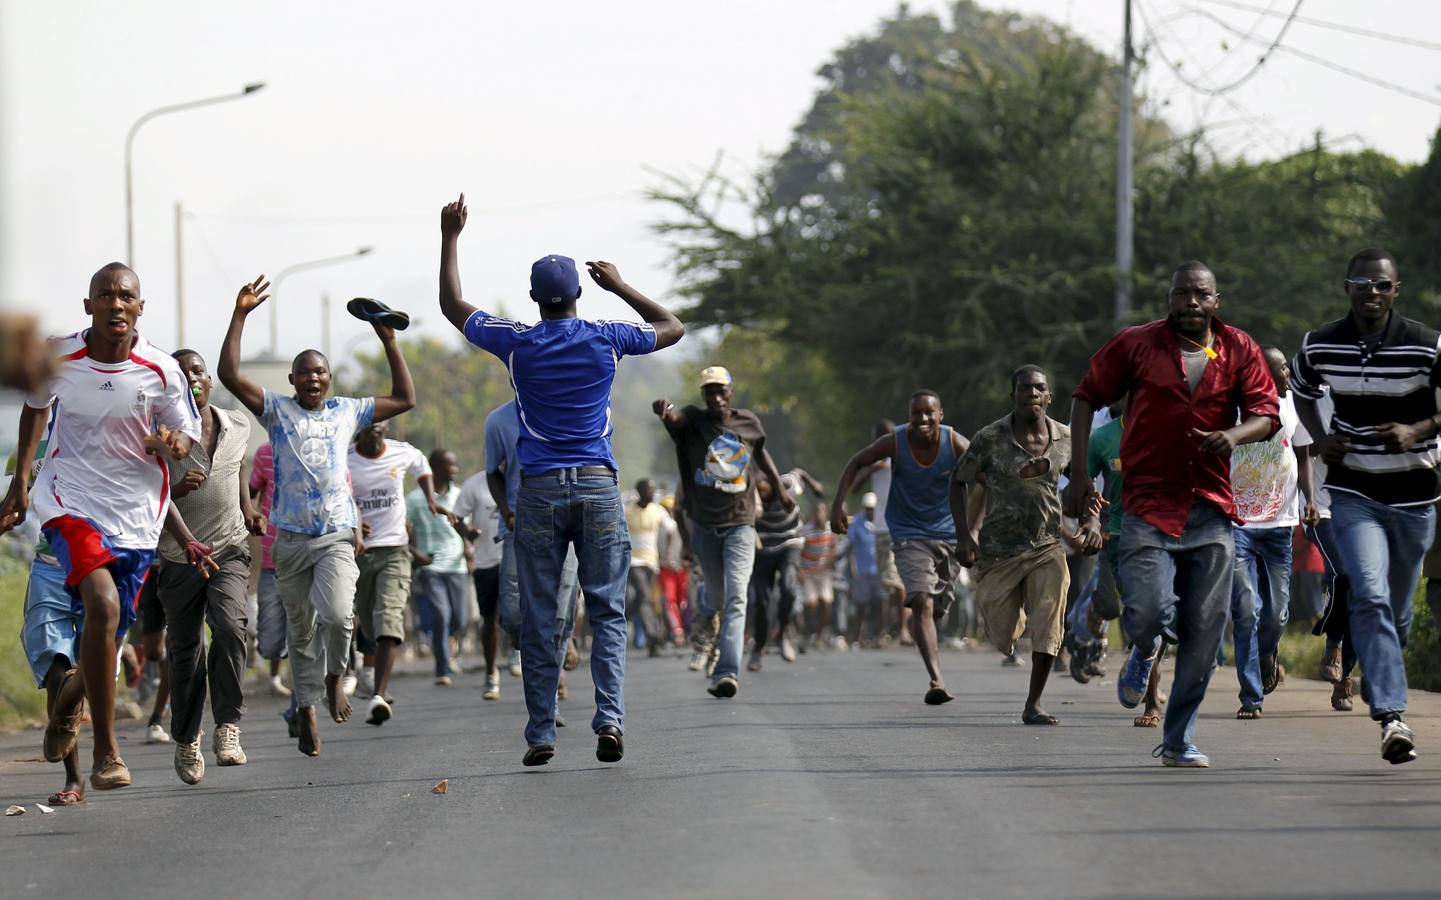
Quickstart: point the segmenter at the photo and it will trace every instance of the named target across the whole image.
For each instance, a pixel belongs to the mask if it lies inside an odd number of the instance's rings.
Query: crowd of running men
[[[90,327],[55,342],[57,373],[21,412],[16,472],[0,510],[0,533],[32,516],[41,526],[25,607],[24,650],[50,709],[42,750],[67,773],[57,804],[84,799],[78,744],[86,701],[95,736],[89,785],[101,790],[131,783],[113,728],[118,650],[138,617],[150,656],[167,661],[171,733],[155,709],[149,737],[174,740],[176,773],[190,785],[203,779],[202,724],[209,696],[216,764],[245,765],[240,733],[249,634],[271,666],[272,691],[292,696],[285,718],[302,754],[321,755],[321,717],[347,722],[352,692],[368,700],[364,721],[379,726],[393,716],[391,678],[408,635],[424,633],[440,687],[460,671],[454,653],[474,598],[487,699],[499,698],[502,636],[516,649],[527,714],[524,766],[553,759],[565,671],[578,665],[577,619],[588,633],[597,759],[613,763],[624,757],[624,680],[628,647],[654,655],[685,644],[712,697],[733,698],[770,651],[788,663],[811,647],[877,646],[891,627],[920,653],[930,706],[952,702],[940,665],[948,615],[976,619],[1007,665],[1025,665],[1017,647],[1029,643],[1031,672],[1020,718],[1026,725],[1058,725],[1041,704],[1052,671],[1066,668],[1080,682],[1105,672],[1108,624],[1117,617],[1129,651],[1115,681],[1122,706],[1143,707],[1134,724],[1162,729],[1156,753],[1167,766],[1209,766],[1196,744],[1196,718],[1231,622],[1241,719],[1257,719],[1282,675],[1277,652],[1288,615],[1293,541],[1299,527],[1321,548],[1332,590],[1315,630],[1327,636],[1322,675],[1334,683],[1333,706],[1349,710],[1355,665],[1388,762],[1413,760],[1403,656],[1415,587],[1437,523],[1438,333],[1393,311],[1400,284],[1396,261],[1377,248],[1358,252],[1345,267],[1346,314],[1310,332],[1291,356],[1222,322],[1216,277],[1204,263],[1183,263],[1170,279],[1167,317],[1123,330],[1097,351],[1073,396],[1069,427],[1050,417],[1054,385],[1042,366],[1021,364],[1010,375],[1012,406],[969,438],[947,425],[941,396],[925,388],[910,393],[905,424],[883,423],[844,468],[826,505],[821,481],[797,467],[781,474],[757,414],[735,406],[732,373],[716,365],[699,372],[697,404],[653,403],[674,450],[673,494],[644,478],[626,503],[611,446],[610,389],[621,358],[666,349],[685,334],[677,317],[627,284],[610,262],[585,263],[592,281],[630,306],[643,322],[590,321],[576,315],[582,282],[571,258],[546,255],[530,271],[540,322],[529,326],[473,307],[462,299],[457,246],[468,215],[463,197],[441,210],[440,310],[457,331],[506,364],[516,395],[485,421],[485,470],[461,482],[455,455],[389,438],[386,423],[418,402],[389,309],[371,318],[393,378],[386,397],[333,396],[329,360],[310,349],[293,360],[290,395],[264,389],[245,373],[239,354],[246,318],[267,299],[264,276],[241,288],[218,358],[218,378],[261,424],[268,439],[247,468],[248,416],[210,404],[212,375],[198,351],[160,352],[136,331],[144,306],[137,275],[117,262],[97,271],[84,302]],[[247,610],[251,537],[261,536],[257,609]],[[1168,696],[1160,690],[1159,662],[1168,647],[1175,672]]]

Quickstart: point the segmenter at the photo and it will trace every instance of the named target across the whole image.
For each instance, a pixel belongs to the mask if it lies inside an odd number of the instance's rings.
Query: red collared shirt
[[[1231,428],[1243,419],[1264,416],[1272,420],[1271,433],[1280,425],[1277,393],[1257,343],[1247,333],[1213,319],[1213,349],[1218,355],[1209,361],[1193,396],[1181,356],[1182,347],[1166,319],[1124,329],[1092,356],[1088,374],[1073,394],[1098,409],[1130,394],[1120,455],[1125,476],[1122,501],[1126,512],[1140,517],[1171,536],[1180,537],[1195,500],[1207,501],[1231,518],[1235,518],[1229,458],[1201,451],[1190,430],[1214,431]]]

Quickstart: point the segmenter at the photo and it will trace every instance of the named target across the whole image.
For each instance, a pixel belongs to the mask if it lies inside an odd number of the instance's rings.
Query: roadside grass
[[[35,687],[20,641],[27,574],[24,564],[12,558],[0,555],[0,729],[10,730],[43,721],[45,717],[45,694]]]

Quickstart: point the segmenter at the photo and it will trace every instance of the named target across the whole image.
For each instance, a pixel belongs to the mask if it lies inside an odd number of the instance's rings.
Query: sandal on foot
[[[91,786],[98,790],[108,790],[128,786],[132,783],[130,773],[127,766],[119,757],[112,756],[107,758],[94,768],[90,777]]]
[[[933,687],[927,691],[924,697],[924,702],[928,705],[940,705],[949,702],[955,698],[942,687]]]
[[[1239,720],[1254,720],[1262,717],[1262,709],[1260,706],[1244,705],[1237,711],[1236,718]]]
[[[1040,710],[1032,712],[1023,712],[1021,720],[1025,725],[1048,725],[1053,726],[1059,724],[1059,719]]]
[[[1159,727],[1161,723],[1161,716],[1159,712],[1145,712],[1135,717],[1132,724],[1136,727],[1147,727],[1152,728]]]
[[[67,789],[56,792],[48,798],[47,803],[52,806],[56,807],[74,805],[83,802],[84,798],[80,791]]]

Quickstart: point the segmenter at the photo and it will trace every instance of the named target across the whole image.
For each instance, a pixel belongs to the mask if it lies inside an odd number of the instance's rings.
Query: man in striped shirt
[[[1441,337],[1435,330],[1392,311],[1400,288],[1396,260],[1383,249],[1369,248],[1356,253],[1348,263],[1344,285],[1351,307],[1350,314],[1308,333],[1292,365],[1297,410],[1308,431],[1315,435],[1327,470],[1335,545],[1350,583],[1350,619],[1353,642],[1366,678],[1362,691],[1374,719],[1382,725],[1382,757],[1395,765],[1415,759],[1414,736],[1403,720],[1407,688],[1403,652],[1412,617],[1412,599],[1424,555],[1434,538],[1435,502],[1441,494],[1435,466],[1441,458],[1436,388],[1441,386],[1438,353]],[[1330,424],[1321,421],[1315,403],[1329,387],[1335,410]]]

